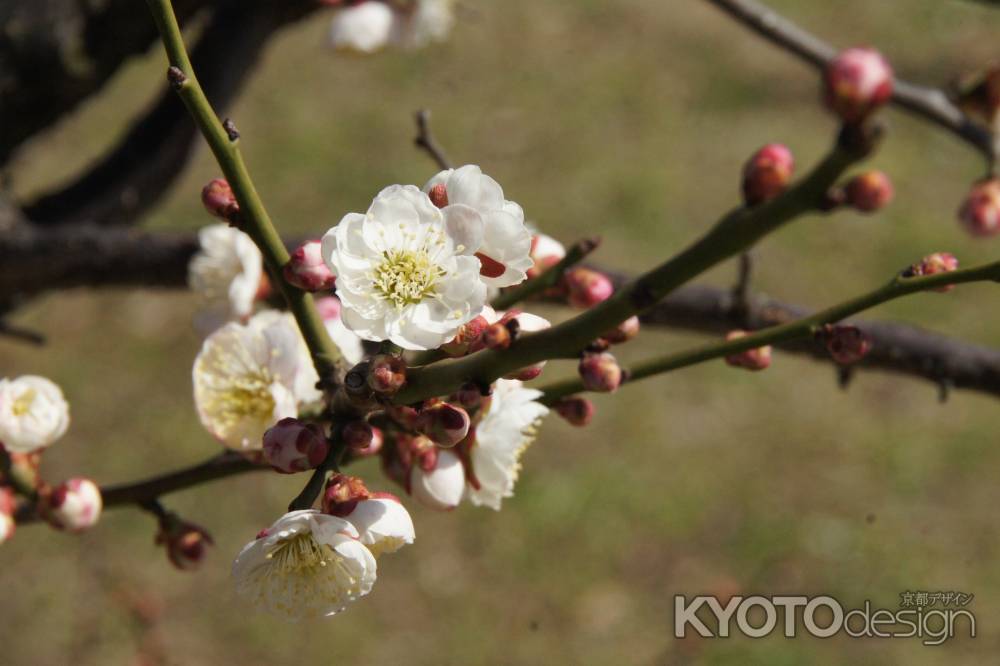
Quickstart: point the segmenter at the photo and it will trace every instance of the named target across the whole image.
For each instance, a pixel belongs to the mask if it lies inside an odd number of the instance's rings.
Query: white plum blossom
[[[468,223],[482,226],[482,242],[473,249],[481,263],[481,279],[490,287],[507,287],[523,281],[534,264],[531,254],[532,236],[525,224],[523,210],[517,203],[505,199],[503,190],[497,182],[474,165],[467,165],[459,168],[441,171],[429,180],[423,189],[444,212],[467,219]]]
[[[450,214],[436,208],[425,193],[413,186],[393,185],[379,192],[366,214],[350,213],[324,235],[322,245],[324,259],[337,278],[336,291],[342,305],[341,318],[347,327],[362,338],[375,341],[389,340],[403,348],[413,350],[434,349],[454,337],[460,327],[480,313],[486,301],[486,286],[477,278],[481,262],[471,254],[481,244],[482,226],[459,212]]]
[[[207,332],[232,319],[243,319],[250,315],[261,283],[262,273],[262,254],[248,235],[225,224],[215,224],[203,228],[198,232],[199,250],[190,261],[188,268],[188,282],[190,287],[200,298],[206,310],[199,319],[199,328]]]
[[[405,545],[412,544],[415,538],[415,531],[411,517],[398,498],[388,493],[377,493],[370,499],[359,501],[351,512],[344,517],[359,531],[359,540],[369,548],[376,558],[385,553],[395,552]]]
[[[445,449],[437,449],[434,467],[426,471],[420,464],[414,464],[410,472],[410,492],[413,497],[429,508],[445,511],[453,509],[461,502],[465,485],[465,472],[461,461],[452,451]]]
[[[74,532],[81,532],[91,527],[97,523],[101,514],[103,506],[102,496],[99,487],[92,481],[85,478],[72,478],[62,483],[53,490],[48,500],[47,517],[52,524],[59,528]]]
[[[496,383],[485,415],[476,427],[475,442],[471,449],[471,467],[475,482],[466,486],[465,496],[475,506],[486,506],[499,511],[502,498],[511,497],[521,466],[520,457],[534,439],[538,422],[549,412],[548,408],[536,401],[543,395],[541,391],[524,388],[520,381],[500,379]]]
[[[194,398],[201,422],[211,434],[228,447],[239,450],[260,450],[264,432],[282,418],[297,416],[301,406],[312,404],[321,399],[321,393],[315,388],[318,378],[301,335],[291,314],[265,310],[251,318],[247,324],[232,322],[217,330],[206,339],[195,361],[193,369]]]
[[[27,453],[49,446],[65,433],[69,424],[69,408],[59,387],[45,377],[26,375],[13,379],[0,379],[0,441],[8,451],[16,453]]]
[[[346,362],[352,366],[360,362],[364,357],[363,343],[360,337],[345,326],[341,318],[341,308],[340,303],[336,298],[328,296],[316,299],[316,306],[324,322],[325,327],[333,342],[337,346]]]
[[[409,6],[397,12],[392,42],[408,49],[415,49],[423,47],[433,42],[440,42],[447,38],[454,24],[454,10],[455,0],[412,0]]]
[[[369,593],[376,581],[377,565],[373,553],[359,541],[357,529],[347,520],[313,510],[300,510],[287,513],[242,549],[234,562],[232,571],[238,595],[255,607],[292,621],[333,615],[343,610],[352,602]]]
[[[445,40],[454,22],[453,6],[455,0],[412,0],[390,3],[377,0],[369,0],[350,7],[339,9],[331,21],[329,39],[331,46],[337,50],[367,54],[377,52],[388,46],[397,46],[408,49],[420,48],[432,42]]]

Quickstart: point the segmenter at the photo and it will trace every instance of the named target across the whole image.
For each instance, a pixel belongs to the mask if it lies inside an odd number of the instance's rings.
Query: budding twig
[[[420,109],[415,114],[415,119],[418,133],[414,140],[415,145],[426,151],[429,155],[436,163],[440,169],[444,170],[452,168],[451,163],[440,146],[436,141],[431,132],[429,123],[430,119],[430,111],[426,109]]]
[[[561,260],[536,277],[504,291],[492,301],[491,306],[498,310],[505,310],[518,303],[524,301],[545,290],[558,285],[560,280],[567,270],[582,260],[599,247],[601,241],[600,237],[592,237],[580,240],[572,245]]]

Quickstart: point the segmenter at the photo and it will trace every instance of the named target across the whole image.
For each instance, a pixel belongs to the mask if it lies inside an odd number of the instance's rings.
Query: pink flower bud
[[[911,276],[925,276],[943,273],[952,272],[958,269],[959,262],[953,254],[945,252],[940,252],[926,256],[918,263],[911,266],[907,273]],[[945,285],[934,290],[942,293],[947,292],[953,289],[955,285]]]
[[[369,499],[371,495],[361,478],[340,474],[334,474],[327,482],[322,499],[322,508],[323,512],[340,517],[344,517],[350,514],[355,508],[358,502]]]
[[[382,448],[384,443],[384,432],[379,428],[371,425],[372,436],[370,444],[366,448],[358,449],[353,451],[354,455],[362,457],[369,457],[378,455]]]
[[[100,490],[94,482],[85,478],[72,478],[55,487],[47,499],[45,513],[50,523],[55,527],[73,532],[83,531],[93,526],[99,519],[103,505]]]
[[[461,502],[465,488],[465,472],[460,460],[451,450],[438,450],[434,458],[433,465],[426,469],[420,465],[414,465],[410,471],[409,490],[413,497],[429,508],[445,511],[453,509]]]
[[[958,213],[961,224],[971,235],[979,237],[988,237],[1000,233],[1000,178],[992,178],[976,183],[969,192]]]
[[[263,451],[266,461],[278,472],[288,474],[300,472],[315,468],[324,461],[329,451],[329,444],[320,426],[303,422],[295,418],[288,417],[280,420],[263,434]]]
[[[347,447],[353,452],[359,452],[369,450],[373,442],[374,436],[374,428],[365,421],[358,420],[350,422],[343,427],[342,436]]]
[[[845,203],[862,212],[873,212],[889,204],[894,199],[894,190],[891,180],[883,171],[873,170],[859,175],[851,179],[845,187]]]
[[[420,432],[428,436],[438,445],[447,448],[454,446],[463,440],[469,432],[471,422],[468,413],[463,409],[445,402],[438,402],[421,410],[418,427]]]
[[[394,421],[398,424],[409,430],[415,430],[417,426],[419,418],[419,413],[413,407],[402,405],[388,405],[386,408],[386,414]]]
[[[455,400],[467,410],[477,409],[481,405],[483,397],[480,387],[476,384],[471,382],[462,385],[454,396]]]
[[[14,516],[16,509],[16,502],[14,492],[8,487],[4,486],[0,486],[0,544],[6,542],[13,534],[15,530],[15,523]]]
[[[514,310],[505,312],[500,322],[507,325],[509,331],[513,325],[519,333],[531,333],[540,331],[550,328],[551,324],[547,319],[531,313]],[[529,381],[538,377],[547,363],[543,361],[508,374],[503,378],[524,381]]]
[[[160,522],[160,530],[156,537],[156,544],[165,546],[169,560],[178,570],[193,570],[199,567],[207,555],[208,548],[214,544],[212,537],[205,529],[197,525],[183,521],[170,514]]]
[[[232,220],[239,212],[239,205],[229,183],[223,179],[213,179],[202,189],[202,202],[207,211],[214,216],[226,220]]]
[[[585,398],[578,396],[573,396],[560,399],[553,407],[559,415],[572,425],[581,427],[589,424],[594,416],[595,410],[593,403]]]
[[[565,257],[566,251],[563,245],[551,237],[544,234],[539,234],[532,237],[530,256],[534,264],[527,272],[527,278],[534,278],[541,274]]]
[[[635,338],[638,334],[640,330],[640,319],[636,316],[632,316],[611,330],[600,336],[610,344],[622,344]]]
[[[854,364],[864,358],[871,349],[872,341],[870,337],[855,326],[840,325],[826,326],[821,336],[827,349],[834,361],[842,365]]]
[[[766,145],[753,154],[744,167],[743,172],[742,189],[744,200],[747,206],[754,206],[775,198],[786,190],[791,180],[794,168],[794,159],[790,150],[782,144],[772,143]]]
[[[584,385],[587,390],[598,392],[614,392],[622,382],[623,373],[614,356],[606,352],[590,354],[585,354],[579,363],[578,370]]]
[[[505,324],[497,323],[489,326],[483,331],[481,338],[482,345],[489,349],[498,350],[508,349],[512,341],[512,337],[509,330]]]
[[[388,354],[381,354],[374,357],[371,361],[368,377],[368,384],[372,391],[383,396],[392,396],[405,385],[407,368],[402,358]]]
[[[6,451],[10,461],[10,469],[5,473],[0,470],[0,481],[8,481],[13,480],[26,487],[37,488],[40,480],[39,471],[41,456],[41,450],[26,453]],[[0,451],[5,449],[0,443]]]
[[[453,357],[460,357],[472,351],[472,347],[482,336],[485,331],[490,325],[490,319],[484,314],[476,317],[460,327],[454,339],[441,346],[441,350]],[[489,317],[495,318],[495,313],[490,307],[485,306]]]
[[[893,72],[887,60],[876,50],[869,48],[850,48],[837,55],[827,66],[824,77],[824,103],[844,121],[850,123],[860,122],[878,108],[888,102],[893,92]]]
[[[763,370],[769,367],[771,360],[772,347],[768,345],[760,347],[746,350],[730,355],[725,358],[727,364],[734,367],[738,367],[753,371]],[[735,330],[728,333],[726,337],[727,341],[738,339],[748,335],[747,331],[739,330]]]
[[[610,279],[602,273],[581,267],[575,267],[565,273],[563,280],[568,293],[568,303],[572,306],[580,308],[589,308],[609,298],[614,293],[614,288]]]
[[[328,291],[334,288],[336,279],[323,260],[321,252],[321,243],[317,241],[308,241],[291,253],[289,261],[283,268],[283,276],[287,282],[305,291],[310,292]]]
[[[445,184],[440,183],[433,186],[429,191],[428,195],[432,203],[438,208],[443,208],[449,205],[449,200],[447,190]]]

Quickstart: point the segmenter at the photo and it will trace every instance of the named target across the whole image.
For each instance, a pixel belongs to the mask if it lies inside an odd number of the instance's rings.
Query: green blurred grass
[[[134,510],[110,512],[97,530],[77,538],[26,527],[2,550],[3,664],[120,664],[162,644],[175,664],[284,663],[518,663],[893,664],[984,663],[1000,648],[997,558],[997,410],[995,400],[959,392],[943,407],[927,384],[866,373],[844,394],[827,367],[780,355],[767,374],[738,373],[718,364],[692,368],[598,400],[599,417],[583,432],[551,418],[528,455],[516,496],[499,513],[467,507],[443,516],[413,506],[418,544],[384,560],[375,593],[333,621],[289,627],[249,613],[232,597],[227,567],[237,548],[279,513],[302,481],[269,474],[225,481],[170,497],[167,504],[213,530],[219,546],[198,574],[176,574],[152,543],[153,521]],[[739,165],[750,152],[767,141],[786,141],[804,171],[828,145],[834,126],[818,105],[813,73],[699,3],[530,1],[469,2],[449,43],[414,54],[387,53],[371,59],[338,58],[323,49],[325,17],[297,27],[277,38],[248,91],[233,110],[257,184],[283,232],[322,232],[390,182],[423,183],[434,169],[412,146],[412,110],[431,107],[435,131],[455,160],[482,164],[542,229],[564,240],[601,233],[601,261],[630,271],[660,260],[691,240],[736,200]],[[32,303],[17,320],[50,336],[44,351],[0,341],[3,374],[40,373],[62,384],[72,404],[73,426],[45,460],[44,472],[53,480],[75,473],[115,482],[194,462],[217,451],[191,407],[189,369],[199,344],[190,327],[194,304],[186,294],[150,292],[57,294]],[[847,212],[800,222],[759,246],[755,286],[776,297],[819,306],[856,293],[929,251],[950,250],[970,264],[996,257],[997,244],[968,240],[953,222],[955,207],[982,165],[969,149],[938,131],[893,111],[890,137],[872,164],[892,174],[899,198],[884,214],[867,218]],[[899,591],[920,589],[973,591],[980,636],[929,649],[912,640],[801,639],[672,641],[672,595],[710,591],[832,594],[848,604],[896,605]],[[937,1],[805,3],[783,0],[772,5],[839,44],[878,43],[905,77],[934,85],[994,57],[1000,13],[970,3]],[[71,174],[113,141],[131,115],[162,87],[158,51],[121,74],[108,93],[24,153],[13,173],[15,191],[28,194]],[[986,344],[1000,344],[995,289],[974,285],[945,296],[925,294],[882,307],[876,315],[913,321]],[[195,193],[217,170],[203,149],[150,227],[193,229],[207,223]],[[632,358],[694,343],[691,335],[649,332],[622,355]],[[725,285],[735,269],[727,264],[704,278]],[[135,606],[151,607],[151,628],[136,620]],[[374,486],[382,485],[375,467],[359,468]],[[572,370],[553,362],[548,376]]]

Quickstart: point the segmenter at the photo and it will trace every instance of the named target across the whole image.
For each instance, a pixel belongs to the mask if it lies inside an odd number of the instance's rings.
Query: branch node
[[[167,78],[172,90],[179,91],[187,84],[188,79],[184,72],[178,67],[174,66],[170,66],[167,71]]]
[[[240,133],[237,129],[233,119],[227,118],[223,120],[222,126],[228,137],[231,142],[236,142],[240,137]]]

